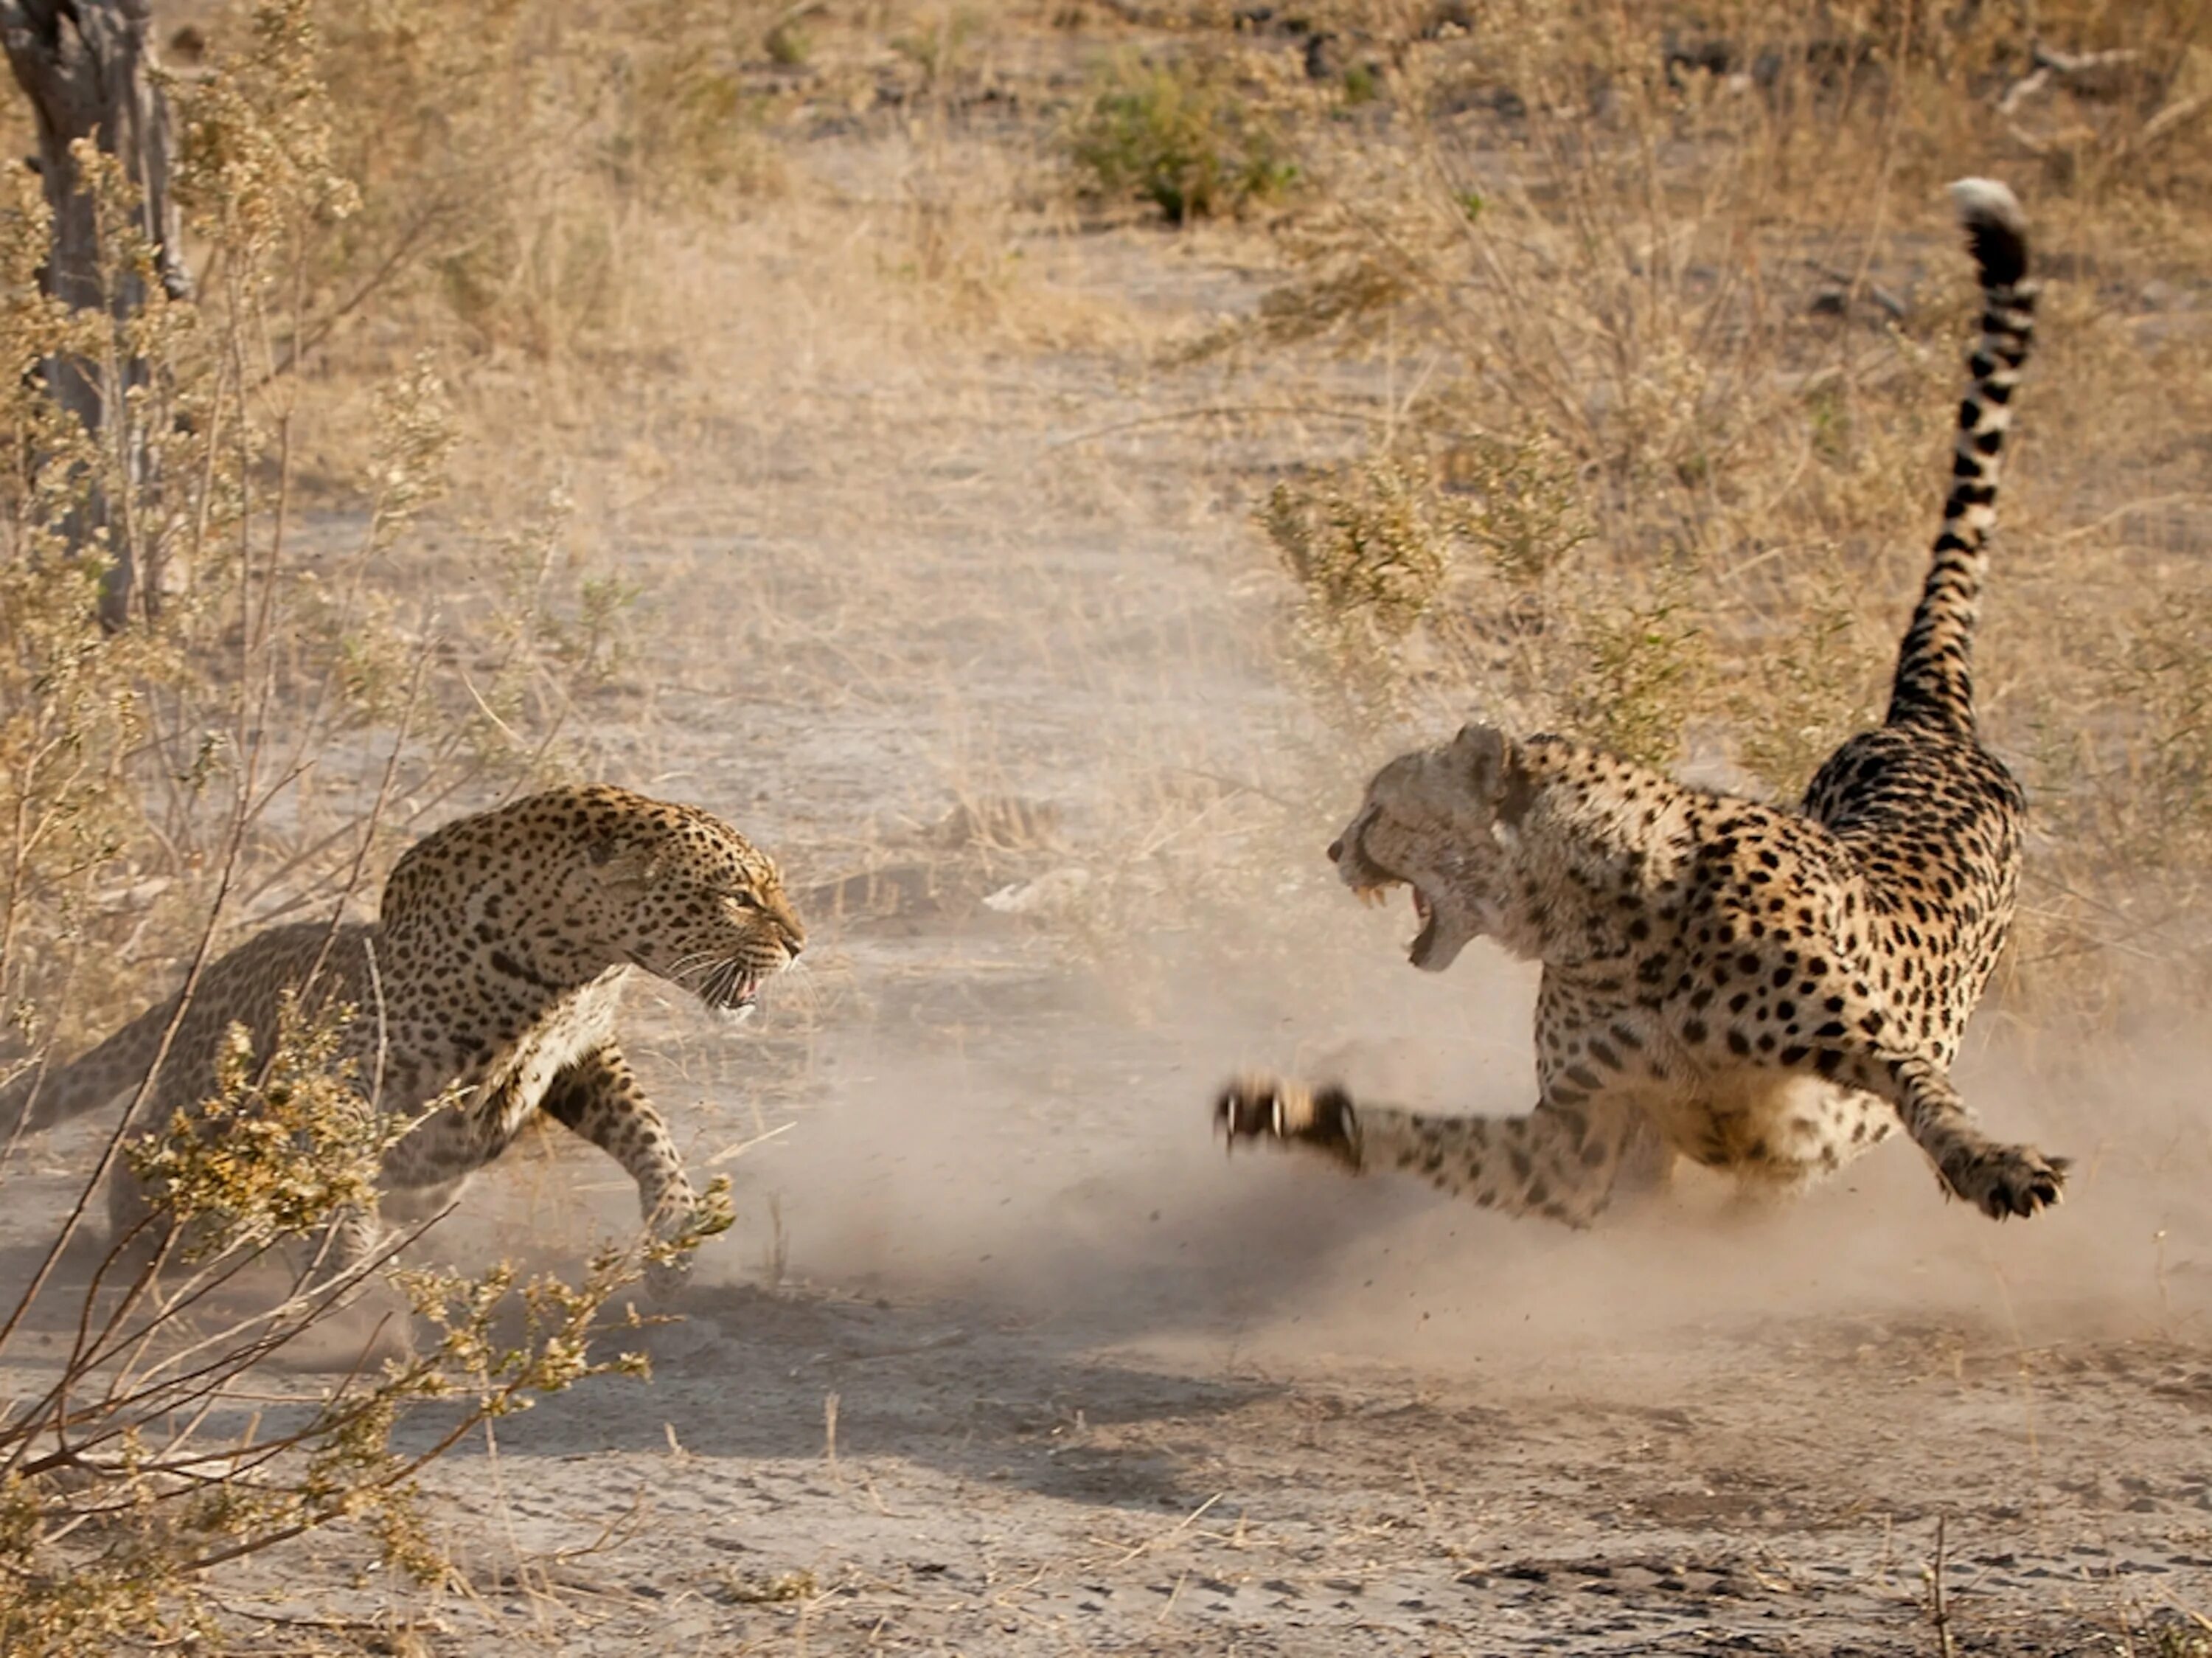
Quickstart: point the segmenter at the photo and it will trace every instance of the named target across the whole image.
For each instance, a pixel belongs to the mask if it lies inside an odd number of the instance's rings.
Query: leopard
[[[1400,755],[1382,767],[1327,856],[1341,881],[1366,899],[1408,887],[1419,930],[1408,949],[1415,968],[1442,972],[1477,936],[1541,968],[1534,1019],[1538,1101],[1524,1116],[1432,1116],[1256,1070],[1235,1077],[1215,1098],[1216,1129],[1228,1139],[1302,1147],[1352,1171],[1401,1170],[1495,1211],[1589,1226],[1620,1190],[1650,1190],[1684,1160],[1723,1173],[1751,1204],[1804,1190],[1902,1128],[1932,1165],[1942,1191],[1996,1219],[2036,1215],[2062,1200],[2069,1160],[1985,1134],[1950,1076],[1964,1031],[2008,940],[2021,875],[2026,795],[1979,733],[1970,660],[1990,555],[2001,453],[2033,334],[2036,295],[2024,211],[2002,183],[1969,178],[1950,186],[1981,292],[1947,496],[1919,600],[1900,643],[1883,723],[1847,739],[1821,765],[1795,808],[1684,783],[1660,771],[1557,735],[1516,738],[1478,719],[1446,742]]]
[[[343,1020],[332,1068],[377,1111],[416,1120],[382,1155],[373,1200],[340,1210],[320,1240],[331,1271],[359,1272],[385,1243],[384,1211],[434,1217],[535,1120],[546,1118],[609,1154],[635,1181],[646,1228],[665,1238],[695,1222],[699,1201],[665,1120],[646,1097],[618,1040],[616,1017],[626,980],[642,972],[684,990],[715,1013],[742,1021],[756,1009],[763,983],[798,961],[806,934],[774,859],[709,812],[601,783],[555,788],[443,824],[403,853],[388,875],[373,923],[305,921],[267,928],[213,961],[191,983],[68,1064],[25,1072],[0,1091],[0,1130],[42,1131],[133,1094],[137,1121],[159,1125],[213,1095],[232,1028],[243,1026],[258,1057],[270,1053],[287,1008],[333,1013]],[[111,1240],[161,1235],[157,1195],[119,1166],[107,1188]],[[687,1253],[648,1261],[647,1291],[670,1294],[684,1282]]]

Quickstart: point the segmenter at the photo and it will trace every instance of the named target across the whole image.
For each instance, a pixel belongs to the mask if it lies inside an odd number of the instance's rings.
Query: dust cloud
[[[897,1299],[940,1301],[955,1315],[1051,1326],[1080,1340],[1179,1344],[1289,1368],[1364,1360],[1450,1371],[1498,1356],[1638,1346],[1805,1320],[1956,1326],[2006,1344],[2178,1333],[2212,1309],[2212,1143],[2189,1078],[2203,1074],[2203,1044],[2175,1033],[2141,1037],[2094,1055],[2039,1053],[1976,1025],[1958,1076],[1990,1127],[2074,1157],[2067,1202],[2038,1220],[1997,1224],[1941,1196],[1924,1158],[1899,1137],[1795,1200],[1749,1200],[1729,1181],[1682,1164],[1668,1192],[1615,1208],[1587,1233],[1489,1215],[1401,1175],[1349,1179],[1321,1160],[1264,1149],[1226,1157],[1207,1116],[1212,1089],[1237,1065],[1259,1064],[1345,1080],[1366,1096],[1444,1112],[1526,1111],[1534,973],[1480,947],[1445,976],[1422,975],[1348,923],[1337,982],[1316,987],[1223,966],[1169,967],[1171,1016],[1133,1021],[1110,986],[1082,993],[1052,1018],[1024,1014],[994,1032],[986,1003],[960,1051],[876,1033],[836,1064],[828,1103],[744,1176],[742,1243],[723,1270],[747,1275],[765,1248],[760,1210],[771,1195],[794,1279]]]

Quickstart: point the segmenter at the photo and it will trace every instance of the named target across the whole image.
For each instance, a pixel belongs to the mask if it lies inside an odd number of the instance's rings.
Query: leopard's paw
[[[1231,1149],[1240,1139],[1265,1139],[1304,1145],[1329,1154],[1356,1171],[1360,1166],[1359,1136],[1356,1112],[1347,1092],[1334,1084],[1316,1089],[1263,1074],[1252,1073],[1236,1078],[1221,1092],[1215,1103],[1215,1121]]]
[[[1947,1161],[1941,1172],[1947,1189],[1992,1218],[2001,1220],[2014,1216],[2030,1216],[2062,1201],[2069,1159],[2047,1156],[2030,1146],[1990,1144]]]
[[[664,1253],[649,1253],[642,1266],[642,1283],[648,1301],[665,1305],[678,1298],[691,1279],[694,1261],[690,1252]]]
[[[691,1277],[697,1252],[704,1240],[729,1228],[733,1220],[726,1177],[718,1177],[705,1194],[695,1196],[686,1186],[672,1186],[647,1211],[646,1234],[641,1243],[643,1286],[649,1301],[664,1304],[678,1297]]]

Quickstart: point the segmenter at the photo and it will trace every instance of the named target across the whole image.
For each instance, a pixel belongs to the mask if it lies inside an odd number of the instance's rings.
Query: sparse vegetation
[[[1087,187],[1109,200],[1133,197],[1148,202],[1171,224],[1232,213],[1282,194],[1297,174],[1265,104],[1242,93],[1220,68],[1187,58],[1157,63],[1125,54],[1114,58],[1099,75],[1097,87],[1068,135],[1069,154]]]
[[[329,296],[303,275],[364,200],[339,163],[324,41],[302,0],[266,0],[200,77],[179,88],[178,195],[210,278],[197,305],[155,283],[123,172],[81,145],[79,162],[99,195],[105,282],[136,283],[144,306],[116,326],[37,296],[46,206],[19,175],[0,211],[6,302],[0,338],[18,369],[0,413],[11,466],[0,486],[0,990],[9,1076],[143,1003],[146,960],[188,959],[187,991],[216,941],[272,914],[337,913],[358,897],[419,802],[495,789],[544,766],[556,722],[537,694],[605,671],[622,589],[587,587],[561,625],[547,533],[519,545],[526,573],[478,688],[435,628],[410,629],[374,578],[441,493],[454,434],[443,377],[422,358],[377,393],[357,542],[304,557],[288,461],[302,432],[296,369]],[[374,1179],[381,1153],[410,1125],[378,1117],[333,1055],[343,1010],[301,1003],[270,1052],[235,1047],[216,1095],[166,1125],[122,1117],[55,1235],[0,1304],[0,1367],[40,1377],[0,1407],[0,1646],[12,1655],[106,1655],[128,1643],[215,1638],[207,1571],[341,1518],[356,1521],[395,1564],[434,1577],[441,1569],[414,1511],[416,1472],[474,1427],[593,1375],[641,1368],[637,1356],[594,1351],[643,1263],[635,1248],[604,1248],[579,1278],[414,1271],[392,1279],[431,1338],[427,1348],[380,1362],[367,1329],[348,1375],[272,1414],[232,1415],[258,1367],[377,1289],[371,1270],[325,1271],[319,1238]],[[88,1282],[63,1267],[92,1245],[84,1221],[101,1173],[125,1163],[153,1184],[162,1220],[108,1242]],[[29,370],[66,352],[81,361],[118,411],[91,442]],[[137,580],[125,626],[104,630],[97,594],[125,538]],[[395,1449],[393,1429],[422,1405],[443,1412],[428,1445]],[[97,539],[77,545],[71,518],[94,489],[107,503]],[[0,1122],[0,1179],[20,1177],[21,1123]],[[665,1245],[694,1248],[712,1222]]]

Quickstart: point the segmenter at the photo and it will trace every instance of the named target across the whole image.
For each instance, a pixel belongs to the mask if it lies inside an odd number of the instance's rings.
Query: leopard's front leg
[[[678,1233],[692,1217],[697,1200],[665,1122],[650,1104],[616,1043],[608,1041],[574,1061],[556,1076],[540,1103],[543,1111],[616,1158],[637,1184],[642,1219],[656,1238]],[[649,1262],[646,1272],[647,1291],[658,1296],[673,1292],[688,1275],[691,1258],[687,1252],[668,1263]]]

